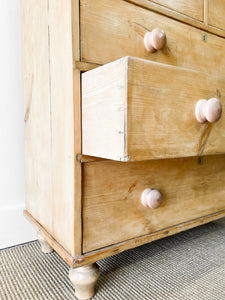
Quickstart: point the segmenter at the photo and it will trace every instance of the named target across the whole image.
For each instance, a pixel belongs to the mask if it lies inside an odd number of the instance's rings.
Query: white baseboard
[[[24,206],[22,205],[20,206],[16,206],[10,207],[0,208],[0,249],[1,249],[13,246],[34,240],[36,240],[36,232],[32,225],[26,220],[23,214]]]

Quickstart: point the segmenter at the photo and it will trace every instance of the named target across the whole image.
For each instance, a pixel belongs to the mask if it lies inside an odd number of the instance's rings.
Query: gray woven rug
[[[101,275],[97,285],[97,293],[93,299],[97,300],[108,299],[123,300],[138,299],[155,299],[159,300],[176,299],[183,300],[200,299],[204,300],[225,299],[225,218],[194,229],[136,248],[98,262],[101,269]],[[56,252],[46,255],[41,252],[38,242],[34,242],[0,251],[0,300],[29,299],[57,299],[62,300],[75,299],[73,288],[68,278],[68,267]]]

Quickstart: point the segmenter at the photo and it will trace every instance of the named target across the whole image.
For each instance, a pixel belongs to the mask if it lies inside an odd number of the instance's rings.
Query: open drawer
[[[82,154],[121,161],[137,161],[164,158],[170,158],[225,153],[225,120],[222,111],[225,101],[225,79],[221,77],[216,77],[209,74],[196,71],[153,62],[133,57],[126,57],[82,74]],[[203,106],[198,106],[197,116],[203,123],[198,122],[196,115],[196,104],[201,99],[208,99],[217,98],[217,102],[205,101]],[[208,117],[211,113],[213,118]]]

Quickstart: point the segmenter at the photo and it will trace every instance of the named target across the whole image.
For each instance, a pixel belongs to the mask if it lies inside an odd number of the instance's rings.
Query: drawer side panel
[[[128,58],[124,58],[122,59],[85,73],[82,76],[82,153],[88,155],[107,158],[122,161],[126,160],[126,114],[127,92],[127,64]]]

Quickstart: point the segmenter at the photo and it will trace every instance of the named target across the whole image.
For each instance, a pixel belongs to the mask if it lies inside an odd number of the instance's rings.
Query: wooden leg
[[[95,285],[99,277],[100,272],[98,267],[97,264],[92,264],[90,265],[89,265],[77,268],[76,269],[70,268],[69,275],[69,277],[71,281],[75,288],[75,294],[77,298],[81,300],[88,299],[89,299],[94,296],[95,292]]]
[[[37,238],[41,246],[41,249],[43,253],[49,253],[53,252],[54,249],[51,247],[43,237],[39,231],[37,233]]]

